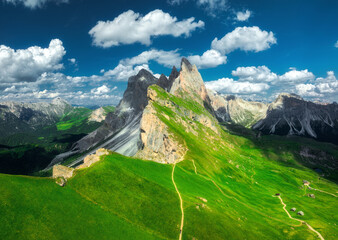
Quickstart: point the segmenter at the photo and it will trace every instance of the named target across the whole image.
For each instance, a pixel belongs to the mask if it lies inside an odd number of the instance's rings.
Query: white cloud
[[[259,27],[255,26],[253,27],[238,27],[231,32],[226,34],[223,38],[219,40],[216,38],[213,40],[211,45],[213,49],[217,50],[223,54],[231,52],[238,49],[245,51],[250,51],[259,52],[270,48],[271,45],[276,44],[277,41],[275,37],[273,32],[262,31]]]
[[[295,69],[292,68],[292,70],[288,72],[287,72],[281,76],[279,78],[281,82],[279,83],[284,84],[288,82],[291,83],[295,83],[304,82],[309,80],[313,80],[315,77],[313,73],[308,71],[307,69],[299,71]]]
[[[300,84],[296,85],[296,90],[297,94],[303,97],[317,97],[322,96],[319,93],[315,92],[316,88],[316,86],[312,84]]]
[[[130,78],[129,77],[136,75],[141,69],[145,69],[149,71],[150,72],[152,72],[149,68],[148,64],[144,64],[135,66],[131,65],[125,65],[121,63],[112,70],[107,71],[104,75],[107,76],[112,76],[117,80],[122,81],[126,81]]]
[[[148,13],[144,16],[129,10],[121,14],[112,21],[100,21],[88,32],[93,38],[93,43],[94,45],[106,48],[123,44],[132,44],[138,42],[145,45],[150,45],[152,37],[171,35],[175,37],[178,37],[182,35],[188,37],[193,30],[204,27],[204,22],[202,21],[195,22],[195,18],[192,17],[178,22],[177,17],[173,17],[169,14],[158,9]]]
[[[201,69],[206,68],[211,68],[216,67],[223,64],[226,64],[227,60],[227,57],[222,55],[222,54],[215,50],[209,50],[205,52],[204,52],[202,56],[196,55],[188,56],[188,59],[191,63],[196,65],[198,69],[199,68]]]
[[[261,92],[267,90],[270,88],[268,84],[264,83],[258,83],[244,82],[234,81],[233,79],[229,78],[222,78],[215,81],[206,82],[205,84],[207,88],[224,94],[244,94],[263,93]]]
[[[4,45],[0,45],[0,82],[32,81],[35,81],[43,72],[56,70],[60,69],[64,66],[60,63],[63,57],[66,53],[62,42],[58,39],[53,39],[50,43],[48,48],[42,48],[38,46],[34,46],[24,49],[15,50],[11,48]]]
[[[63,3],[67,3],[70,1],[66,0],[4,0],[4,2],[10,3],[15,5],[19,4],[23,4],[26,7],[33,9],[40,8],[44,6],[47,2],[53,2],[58,4]]]
[[[335,97],[338,95],[338,80],[337,80],[333,71],[328,71],[327,73],[327,77],[325,78],[321,78],[323,77],[318,78],[310,84],[306,84],[308,88],[307,92],[314,92],[328,98]],[[302,94],[301,90],[304,90],[305,86],[302,86],[305,84],[299,84],[298,86],[297,84],[297,89],[299,92],[299,94]],[[312,89],[310,89],[310,85],[311,85]]]
[[[76,64],[76,59],[75,58],[71,58],[67,60],[72,64]]]
[[[236,19],[234,20],[241,21],[246,21],[250,18],[251,14],[251,11],[247,10],[244,12],[242,12],[240,11],[236,13]]]
[[[338,48],[338,41],[337,41],[334,46],[337,48]]]
[[[121,63],[125,65],[134,65],[147,64],[152,60],[158,63],[167,67],[171,67],[175,65],[177,66],[180,64],[180,60],[181,58],[179,53],[177,53],[177,50],[167,51],[152,49],[154,50],[145,51],[140,54],[137,56],[130,58],[128,58],[121,60]]]
[[[109,93],[111,91],[110,88],[109,88],[105,85],[100,86],[102,87],[98,87],[91,90],[91,94],[92,93],[96,95],[101,95],[107,93]]]
[[[235,76],[239,77],[240,82],[241,81],[260,82],[273,82],[277,80],[278,78],[277,74],[273,73],[270,69],[265,66],[260,66],[256,67],[252,66],[250,67],[239,67],[235,70],[232,71],[232,75]]]

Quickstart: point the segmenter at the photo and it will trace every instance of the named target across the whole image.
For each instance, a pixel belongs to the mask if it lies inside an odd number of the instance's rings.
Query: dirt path
[[[181,219],[180,232],[179,236],[179,240],[183,239],[182,238],[183,229],[184,223],[184,213],[183,204],[183,200],[179,191],[174,180],[174,173],[176,165],[176,163],[174,163],[172,173],[172,181],[176,191],[179,197],[180,201],[180,207],[182,216]]]
[[[283,201],[281,197],[282,196],[278,196],[279,200],[280,198],[281,203],[283,206],[284,211],[286,212],[289,218],[297,221],[303,224],[307,225],[308,228],[312,231],[316,233],[321,240],[325,240],[319,232],[315,230],[312,226],[305,222],[305,221],[297,219],[292,217],[288,211],[286,209],[286,205]]]
[[[195,170],[195,174],[197,174],[197,170],[194,160],[191,160],[193,164]]]
[[[317,191],[331,195],[335,197],[336,197],[338,196],[332,193],[327,192],[319,189],[311,188],[313,187],[308,187],[308,189]]]

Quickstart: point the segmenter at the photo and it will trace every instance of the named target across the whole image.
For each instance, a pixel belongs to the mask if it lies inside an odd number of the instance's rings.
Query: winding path
[[[172,181],[176,191],[179,197],[180,201],[180,207],[182,216],[181,219],[180,232],[179,236],[179,240],[183,239],[182,238],[183,229],[184,223],[184,213],[183,204],[183,200],[179,191],[174,180],[174,173],[176,165],[176,163],[174,163],[172,173]]]
[[[280,198],[281,203],[283,206],[284,211],[286,212],[289,218],[297,221],[302,223],[303,224],[307,225],[308,228],[312,231],[316,233],[321,240],[325,240],[319,232],[317,231],[310,225],[306,222],[302,220],[297,219],[292,217],[288,211],[286,209],[286,205],[283,201],[281,197],[282,196],[278,196],[279,200]]]
[[[322,190],[313,188],[309,186],[308,189],[317,191],[331,195],[335,197],[336,197],[338,196],[332,193],[327,192]]]
[[[195,172],[195,174],[197,174],[197,170],[194,160],[191,160],[193,164]]]

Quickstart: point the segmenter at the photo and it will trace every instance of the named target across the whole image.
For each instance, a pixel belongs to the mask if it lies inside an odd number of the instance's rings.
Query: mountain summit
[[[164,162],[174,162],[179,160],[183,156],[186,149],[184,144],[179,143],[172,138],[170,133],[166,132],[166,128],[156,114],[156,104],[164,105],[176,112],[177,116],[183,117],[182,113],[177,111],[178,106],[174,106],[169,99],[161,99],[161,90],[173,97],[180,97],[186,99],[191,102],[191,105],[200,104],[199,108],[207,109],[207,117],[202,115],[197,116],[187,108],[183,118],[189,117],[192,121],[198,121],[216,131],[214,113],[211,106],[211,102],[202,78],[195,65],[191,65],[187,59],[183,58],[181,62],[181,68],[179,72],[174,65],[169,78],[162,74],[158,79],[145,69],[140,70],[138,74],[129,78],[127,88],[122,99],[116,108],[116,112],[108,114],[105,120],[104,125],[75,143],[70,151],[62,154],[56,157],[49,166],[50,167],[66,158],[75,154],[80,154],[86,152],[93,152],[102,147],[122,154],[128,156],[134,156],[137,152],[139,157]],[[74,164],[81,162],[83,157],[80,157]],[[148,88],[153,85],[158,87]]]

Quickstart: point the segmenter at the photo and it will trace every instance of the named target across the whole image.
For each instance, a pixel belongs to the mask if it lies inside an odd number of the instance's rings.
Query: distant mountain
[[[258,130],[265,134],[290,135],[296,135],[310,137],[323,141],[331,142],[337,144],[338,144],[338,104],[336,103],[328,104],[324,105],[303,100],[301,97],[293,94],[280,94],[276,100],[269,105],[265,118],[262,119],[253,125],[253,129]]]
[[[266,112],[268,108],[267,104],[260,102],[247,101],[232,95],[220,95],[210,90],[208,92],[210,97],[212,101],[212,106],[215,112],[217,119],[221,122],[233,122],[243,126],[249,128],[258,121],[266,117]]]
[[[56,98],[50,103],[40,102],[42,103],[28,103],[6,102],[0,102],[0,133],[2,138],[16,133],[23,132],[29,132],[34,131],[39,128],[48,125],[55,123],[65,114],[71,111],[73,108],[69,103],[62,99]]]
[[[6,102],[0,103],[0,172],[6,173],[27,174],[31,174],[44,168],[48,165],[55,155],[68,150],[74,142],[75,142],[102,125],[105,118],[108,113],[114,111],[114,107],[110,106],[104,107],[93,111],[87,108],[81,107],[73,107],[64,100],[58,98],[49,103],[42,102],[40,103],[28,103]]]

